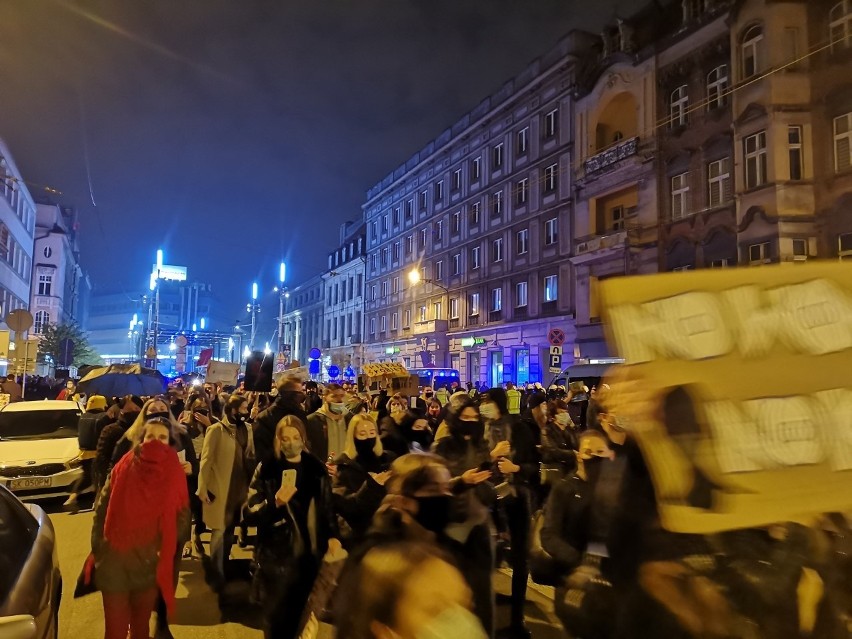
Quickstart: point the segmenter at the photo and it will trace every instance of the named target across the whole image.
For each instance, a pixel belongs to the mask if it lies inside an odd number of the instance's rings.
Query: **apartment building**
[[[574,32],[410,158],[369,191],[363,208],[367,231],[367,259],[365,303],[366,357],[368,361],[401,361],[410,367],[429,365],[458,368],[463,380],[498,385],[506,381],[523,382],[549,381],[549,331],[558,327],[564,334],[569,359],[574,341],[573,265],[567,260],[571,250],[573,185],[571,177],[573,133],[572,112],[573,62],[589,43],[585,34]]]
[[[308,364],[310,352],[315,348],[322,350],[323,324],[325,313],[325,280],[322,274],[317,274],[294,288],[288,290],[289,295],[285,300],[283,323],[283,350],[290,353],[289,359],[299,361],[303,366]]]
[[[5,317],[9,312],[20,308],[27,309],[30,301],[31,281],[34,244],[34,234],[36,215],[34,201],[5,143],[0,139],[0,323],[5,329]]]

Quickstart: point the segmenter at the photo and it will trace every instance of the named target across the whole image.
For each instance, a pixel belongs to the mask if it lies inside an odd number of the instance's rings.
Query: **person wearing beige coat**
[[[251,428],[245,424],[249,413],[246,398],[234,395],[226,404],[224,418],[207,429],[203,443],[197,493],[203,504],[203,520],[212,531],[210,549],[213,586],[219,589],[224,583],[224,565],[233,544],[234,527],[239,523],[240,512],[248,491],[248,469],[253,458],[253,441]]]

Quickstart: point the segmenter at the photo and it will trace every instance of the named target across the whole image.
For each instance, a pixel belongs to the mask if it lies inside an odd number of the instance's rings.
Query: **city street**
[[[74,515],[62,512],[58,502],[41,504],[49,513],[56,529],[63,580],[63,597],[60,613],[60,639],[83,639],[96,638],[103,635],[103,615],[100,595],[94,594],[78,599],[73,598],[74,585],[90,548],[89,544],[93,513],[86,510]],[[217,605],[217,598],[204,581],[201,561],[195,560],[183,560],[177,594],[177,611],[171,627],[175,639],[253,639],[263,637],[260,630],[248,625],[259,626],[261,622],[253,614],[251,618],[241,618],[242,624],[231,620],[222,623],[222,616]],[[551,589],[534,586],[528,591],[527,621],[535,639],[561,639],[563,635],[553,613]],[[507,594],[509,590],[509,576],[501,571],[497,573],[495,581],[497,592]],[[498,609],[499,626],[508,622],[508,608],[503,606]],[[331,628],[323,627],[319,639],[331,638]],[[233,611],[231,618],[240,613],[247,614],[243,611]]]

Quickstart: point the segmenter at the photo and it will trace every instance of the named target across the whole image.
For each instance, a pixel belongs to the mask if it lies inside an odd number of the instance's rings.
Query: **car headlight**
[[[78,456],[66,462],[65,466],[68,470],[80,467],[82,465],[83,457],[81,452]]]

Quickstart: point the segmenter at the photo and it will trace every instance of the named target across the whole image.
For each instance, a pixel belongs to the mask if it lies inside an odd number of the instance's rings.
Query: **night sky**
[[[190,278],[213,283],[221,300],[239,317],[256,277],[271,291],[282,257],[288,264],[290,285],[324,269],[327,253],[337,245],[339,223],[360,217],[366,190],[550,47],[572,27],[595,30],[618,13],[628,14],[639,4],[634,0],[19,0],[0,0],[0,130],[27,182],[58,188],[61,202],[79,208],[82,262],[97,290],[143,291],[157,247],[165,248],[167,263],[189,266]]]

